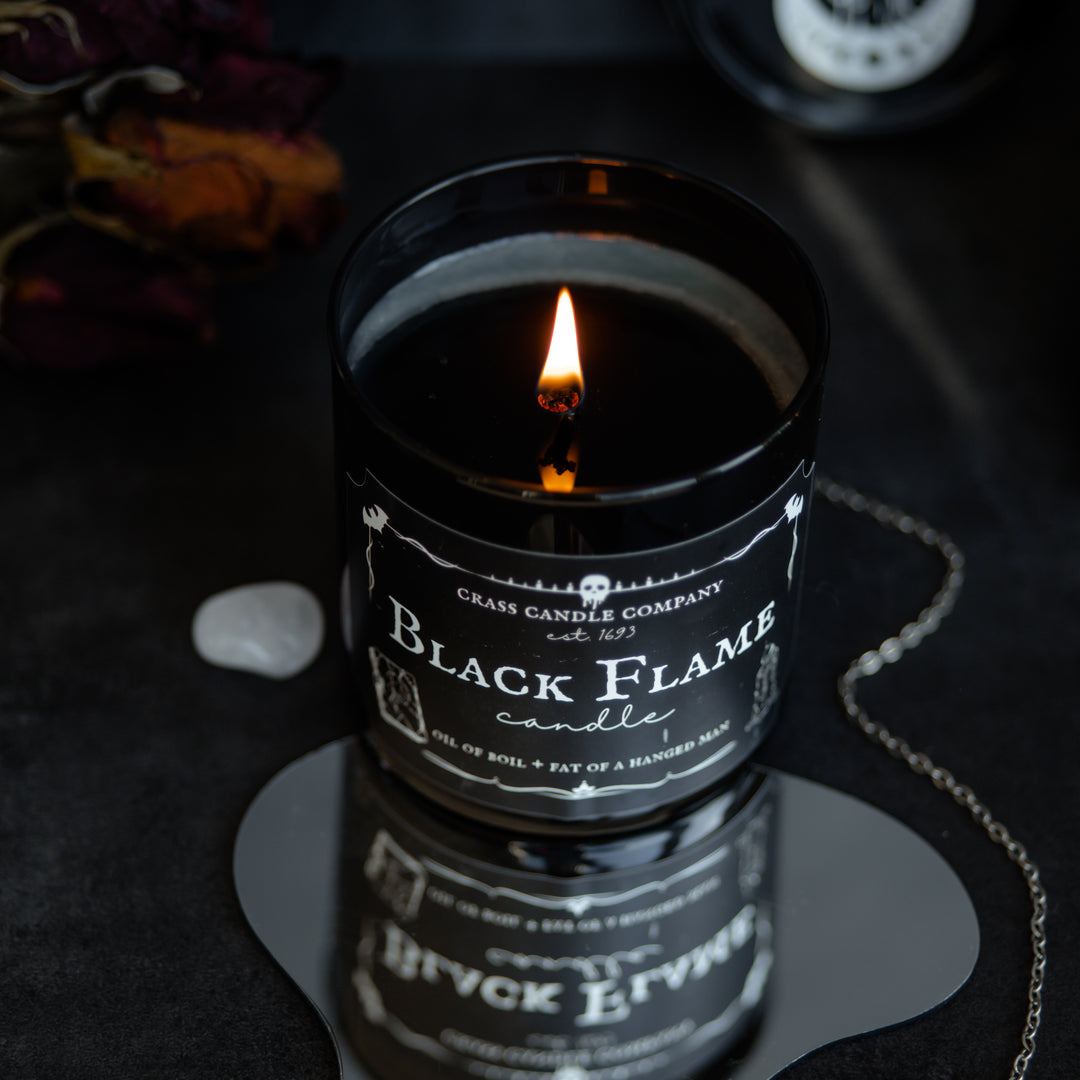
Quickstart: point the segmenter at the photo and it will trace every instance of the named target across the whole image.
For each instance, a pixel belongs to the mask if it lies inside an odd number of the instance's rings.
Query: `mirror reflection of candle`
[[[562,416],[554,438],[538,460],[541,483],[547,492],[568,492],[574,489],[578,460],[578,446],[573,416],[584,394],[584,383],[579,354],[573,307],[569,291],[565,286],[559,293],[550,347],[537,384],[537,401],[544,410]]]
[[[415,793],[354,742],[348,748],[337,909],[337,984],[342,1020],[353,1049],[374,1078],[403,1080],[618,1080],[676,1080],[695,1075],[728,1075],[725,1059],[747,1051],[765,1018],[774,957],[773,898],[779,803],[777,777],[747,770],[709,795],[641,828],[573,836],[492,829],[449,813]]]

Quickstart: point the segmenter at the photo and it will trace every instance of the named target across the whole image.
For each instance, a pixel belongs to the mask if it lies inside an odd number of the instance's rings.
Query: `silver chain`
[[[856,699],[857,680],[875,675],[884,665],[893,663],[934,631],[954,607],[963,583],[965,558],[956,544],[945,534],[910,514],[822,476],[816,482],[816,491],[832,504],[869,516],[883,526],[914,537],[940,553],[947,567],[941,586],[929,604],[897,634],[856,658],[838,680],[838,693],[847,716],[867,737],[881,745],[893,756],[905,762],[914,773],[927,776],[936,788],[946,791],[960,806],[965,807],[994,843],[1000,845],[1024,875],[1031,901],[1030,937],[1032,952],[1026,1022],[1021,1038],[1022,1048],[1016,1057],[1009,1080],[1024,1080],[1035,1049],[1035,1037],[1041,1020],[1043,983],[1047,956],[1045,927],[1048,901],[1036,866],[1023,845],[1014,839],[1002,823],[994,819],[988,807],[966,786],[958,782],[948,770],[936,765],[926,754],[913,751],[907,742],[873,720]]]

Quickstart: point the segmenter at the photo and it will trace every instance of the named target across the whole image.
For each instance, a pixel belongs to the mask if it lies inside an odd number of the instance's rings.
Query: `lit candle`
[[[537,385],[537,402],[543,409],[562,417],[553,439],[538,461],[541,482],[546,492],[568,492],[574,489],[579,450],[572,419],[574,411],[580,403],[584,392],[584,382],[580,361],[572,302],[569,291],[564,287],[559,293],[550,347]]]
[[[772,725],[790,662],[826,341],[825,305],[807,261],[777,225],[725,189],[652,166],[573,158],[530,160],[482,169],[438,185],[385,216],[354,248],[339,275],[332,314],[336,425],[348,573],[346,633],[366,699],[365,730],[385,761],[415,787],[468,815],[551,828],[632,820],[712,786],[744,761]],[[579,356],[586,375],[540,369]]]

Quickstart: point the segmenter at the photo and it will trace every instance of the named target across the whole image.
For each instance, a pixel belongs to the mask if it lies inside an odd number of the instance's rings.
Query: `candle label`
[[[897,3],[887,0],[865,0],[858,5],[817,0],[773,0],[773,13],[778,36],[793,59],[808,72],[825,83],[849,91],[872,93],[901,89],[922,80],[941,67],[958,49],[973,21],[977,0],[922,0]]]
[[[681,853],[634,868],[568,878],[521,872],[465,857],[444,847],[377,802],[365,803],[354,827],[342,878],[343,1014],[353,1043],[378,1073],[401,1074],[393,1055],[404,1050],[415,1064],[412,1076],[427,1070],[498,1080],[616,1080],[629,1076],[678,1077],[737,1046],[761,1008],[772,964],[771,877],[773,790],[768,782],[729,823]]]
[[[782,487],[745,516],[709,534],[669,547],[612,556],[559,556],[525,552],[491,544],[445,528],[396,497],[371,475],[349,483],[350,567],[346,627],[358,660],[370,663],[369,711],[379,749],[396,768],[475,803],[521,814],[567,820],[628,816],[689,796],[737,768],[764,736],[773,720],[789,666],[812,480],[812,467],[799,465]]]

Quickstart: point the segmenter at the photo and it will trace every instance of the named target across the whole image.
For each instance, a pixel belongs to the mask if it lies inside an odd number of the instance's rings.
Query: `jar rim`
[[[591,505],[624,505],[673,496],[728,474],[765,453],[780,440],[818,394],[823,378],[829,338],[828,312],[821,284],[806,254],[783,227],[756,204],[726,186],[663,163],[618,156],[576,153],[515,157],[459,170],[410,194],[375,217],[351,245],[338,268],[331,291],[328,309],[329,338],[334,367],[352,402],[380,432],[418,462],[471,488],[540,507],[569,507]],[[348,359],[349,340],[356,329],[355,324],[343,332],[346,300],[352,271],[359,257],[383,230],[411,212],[485,177],[549,168],[599,168],[635,172],[668,182],[708,199],[779,244],[794,266],[812,313],[813,339],[802,343],[807,365],[805,378],[764,436],[730,457],[683,474],[643,483],[601,486],[580,485],[570,492],[547,492],[541,485],[492,475],[470,468],[435,450],[394,423],[359,389]]]

